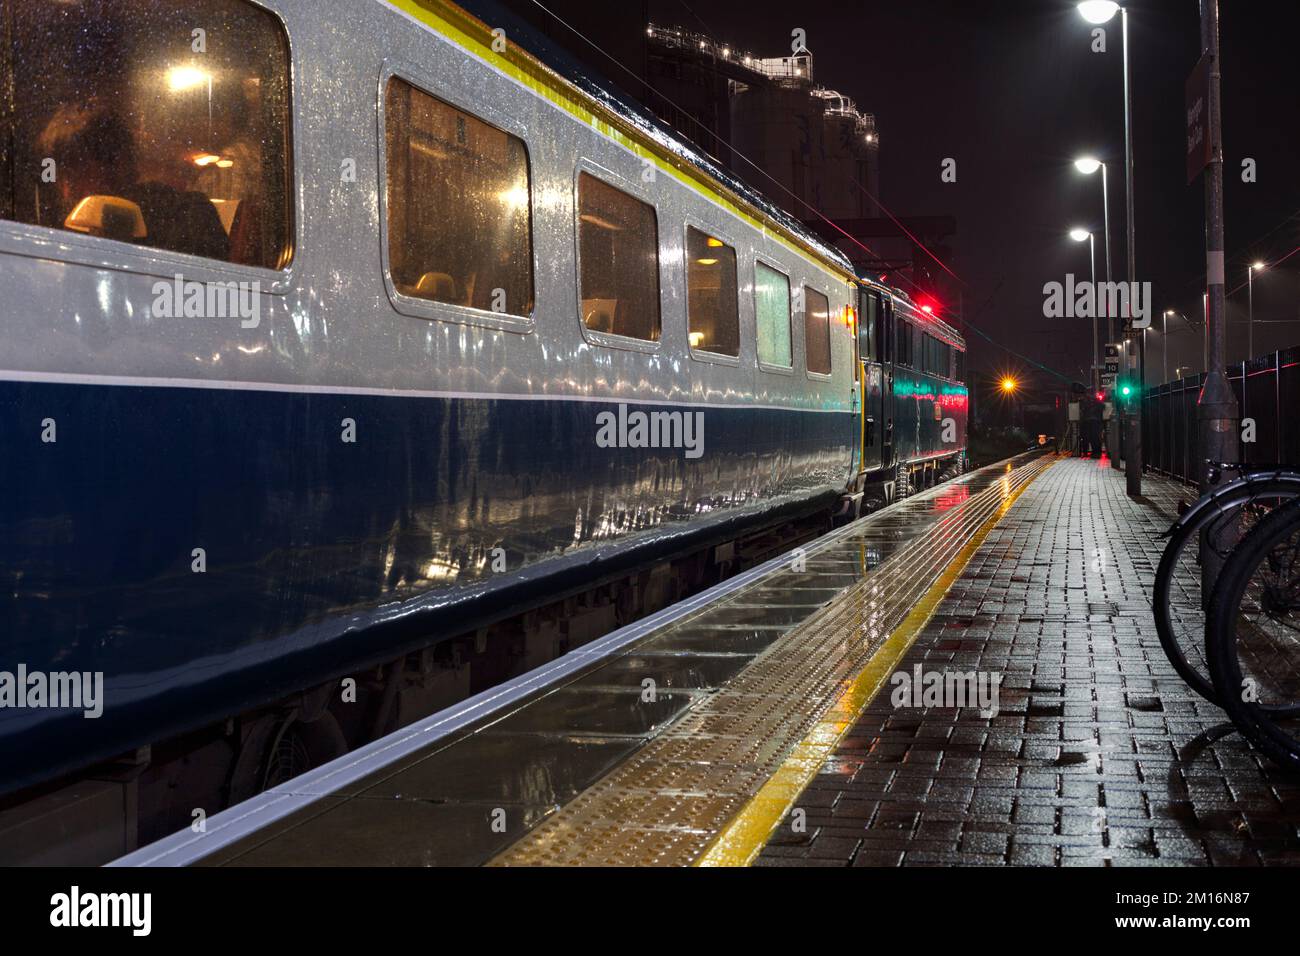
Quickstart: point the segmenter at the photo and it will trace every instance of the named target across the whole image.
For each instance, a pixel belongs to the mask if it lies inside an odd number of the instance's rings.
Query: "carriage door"
[[[881,298],[877,292],[869,289],[860,289],[859,299],[857,331],[860,366],[861,411],[860,459],[859,470],[864,473],[878,470],[884,463],[882,456],[882,442],[885,423],[883,397],[885,393],[882,367],[883,343],[880,336],[883,326],[883,311]]]

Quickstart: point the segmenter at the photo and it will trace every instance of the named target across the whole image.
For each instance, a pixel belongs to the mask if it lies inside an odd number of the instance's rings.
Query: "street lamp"
[[[1099,366],[1098,329],[1096,302],[1095,245],[1093,232],[1079,227],[1075,227],[1069,231],[1069,237],[1076,242],[1088,241],[1090,252],[1090,266],[1092,286],[1094,297],[1094,306],[1092,310],[1092,350],[1093,354],[1092,367],[1092,384],[1095,388],[1098,383]]]
[[[1127,28],[1127,9],[1112,0],[1084,0],[1076,6],[1082,17],[1091,24],[1098,25],[1108,22],[1119,12],[1121,21],[1125,140],[1125,174],[1127,278],[1130,283],[1136,283],[1134,201],[1134,168],[1132,122],[1132,103]],[[1140,405],[1129,416],[1132,442],[1125,459],[1127,478],[1127,489],[1130,494],[1140,494],[1141,480],[1140,417]],[[1145,358],[1143,348],[1139,355],[1140,364],[1144,366]],[[1132,334],[1130,316],[1129,321],[1128,334]]]
[[[1087,22],[1099,25],[1109,21],[1120,8],[1120,5],[1112,0],[1086,0],[1078,4],[1079,11]]]
[[[1265,263],[1257,261],[1248,266],[1248,360],[1254,358],[1253,347],[1253,274],[1257,271],[1262,271],[1265,267]]]
[[[1111,281],[1111,254],[1107,167],[1105,163],[1091,156],[1084,156],[1075,160],[1074,164],[1077,171],[1085,175],[1092,175],[1100,169],[1102,174],[1105,259],[1105,277],[1108,285]],[[1114,341],[1113,317],[1107,314],[1107,329],[1108,341]]]
[[[1011,374],[1003,374],[997,384],[998,390],[1003,398],[1009,403],[1011,423],[1013,427],[1017,425],[1017,405],[1015,399],[1021,383]],[[1023,424],[1022,420],[1019,424]]]

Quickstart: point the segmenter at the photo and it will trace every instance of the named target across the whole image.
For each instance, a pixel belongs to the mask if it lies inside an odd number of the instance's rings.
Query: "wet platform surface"
[[[693,862],[790,756],[791,752],[843,694],[845,686],[889,638],[977,531],[992,526],[1009,500],[1052,461],[1026,456],[1012,464],[984,469],[902,502],[814,543],[784,566],[586,669],[573,678],[345,787],[299,794],[306,806],[200,860],[203,865],[432,865]]]
[[[1151,588],[1166,531],[1187,488],[1147,475],[1142,502],[1127,498],[1123,474],[1088,460],[1061,461],[1026,489],[957,578],[897,670],[998,672],[1002,677],[998,714],[983,717],[976,708],[894,707],[888,688],[876,695],[785,813],[758,860],[758,865],[1109,865],[1113,866],[1268,865],[1300,863],[1300,780],[1273,767],[1235,732],[1222,713],[1183,684],[1163,655],[1152,621]]]

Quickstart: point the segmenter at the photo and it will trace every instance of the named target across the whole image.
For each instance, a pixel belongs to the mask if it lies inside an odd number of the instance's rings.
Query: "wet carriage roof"
[[[964,351],[966,347],[964,336],[955,328],[931,313],[924,312],[904,293],[897,289],[889,288],[888,292],[902,304],[902,309],[909,321]],[[865,280],[874,287],[879,284],[869,280]]]

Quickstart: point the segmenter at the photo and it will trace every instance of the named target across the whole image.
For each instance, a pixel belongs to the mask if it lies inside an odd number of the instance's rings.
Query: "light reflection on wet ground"
[[[733,677],[762,652],[978,493],[1006,479],[1005,466],[996,464],[865,518],[843,532],[808,546],[799,567],[770,574],[600,662],[563,686],[551,689],[453,739],[440,742],[327,797],[203,861],[207,865],[473,865],[485,862],[618,765]]]

